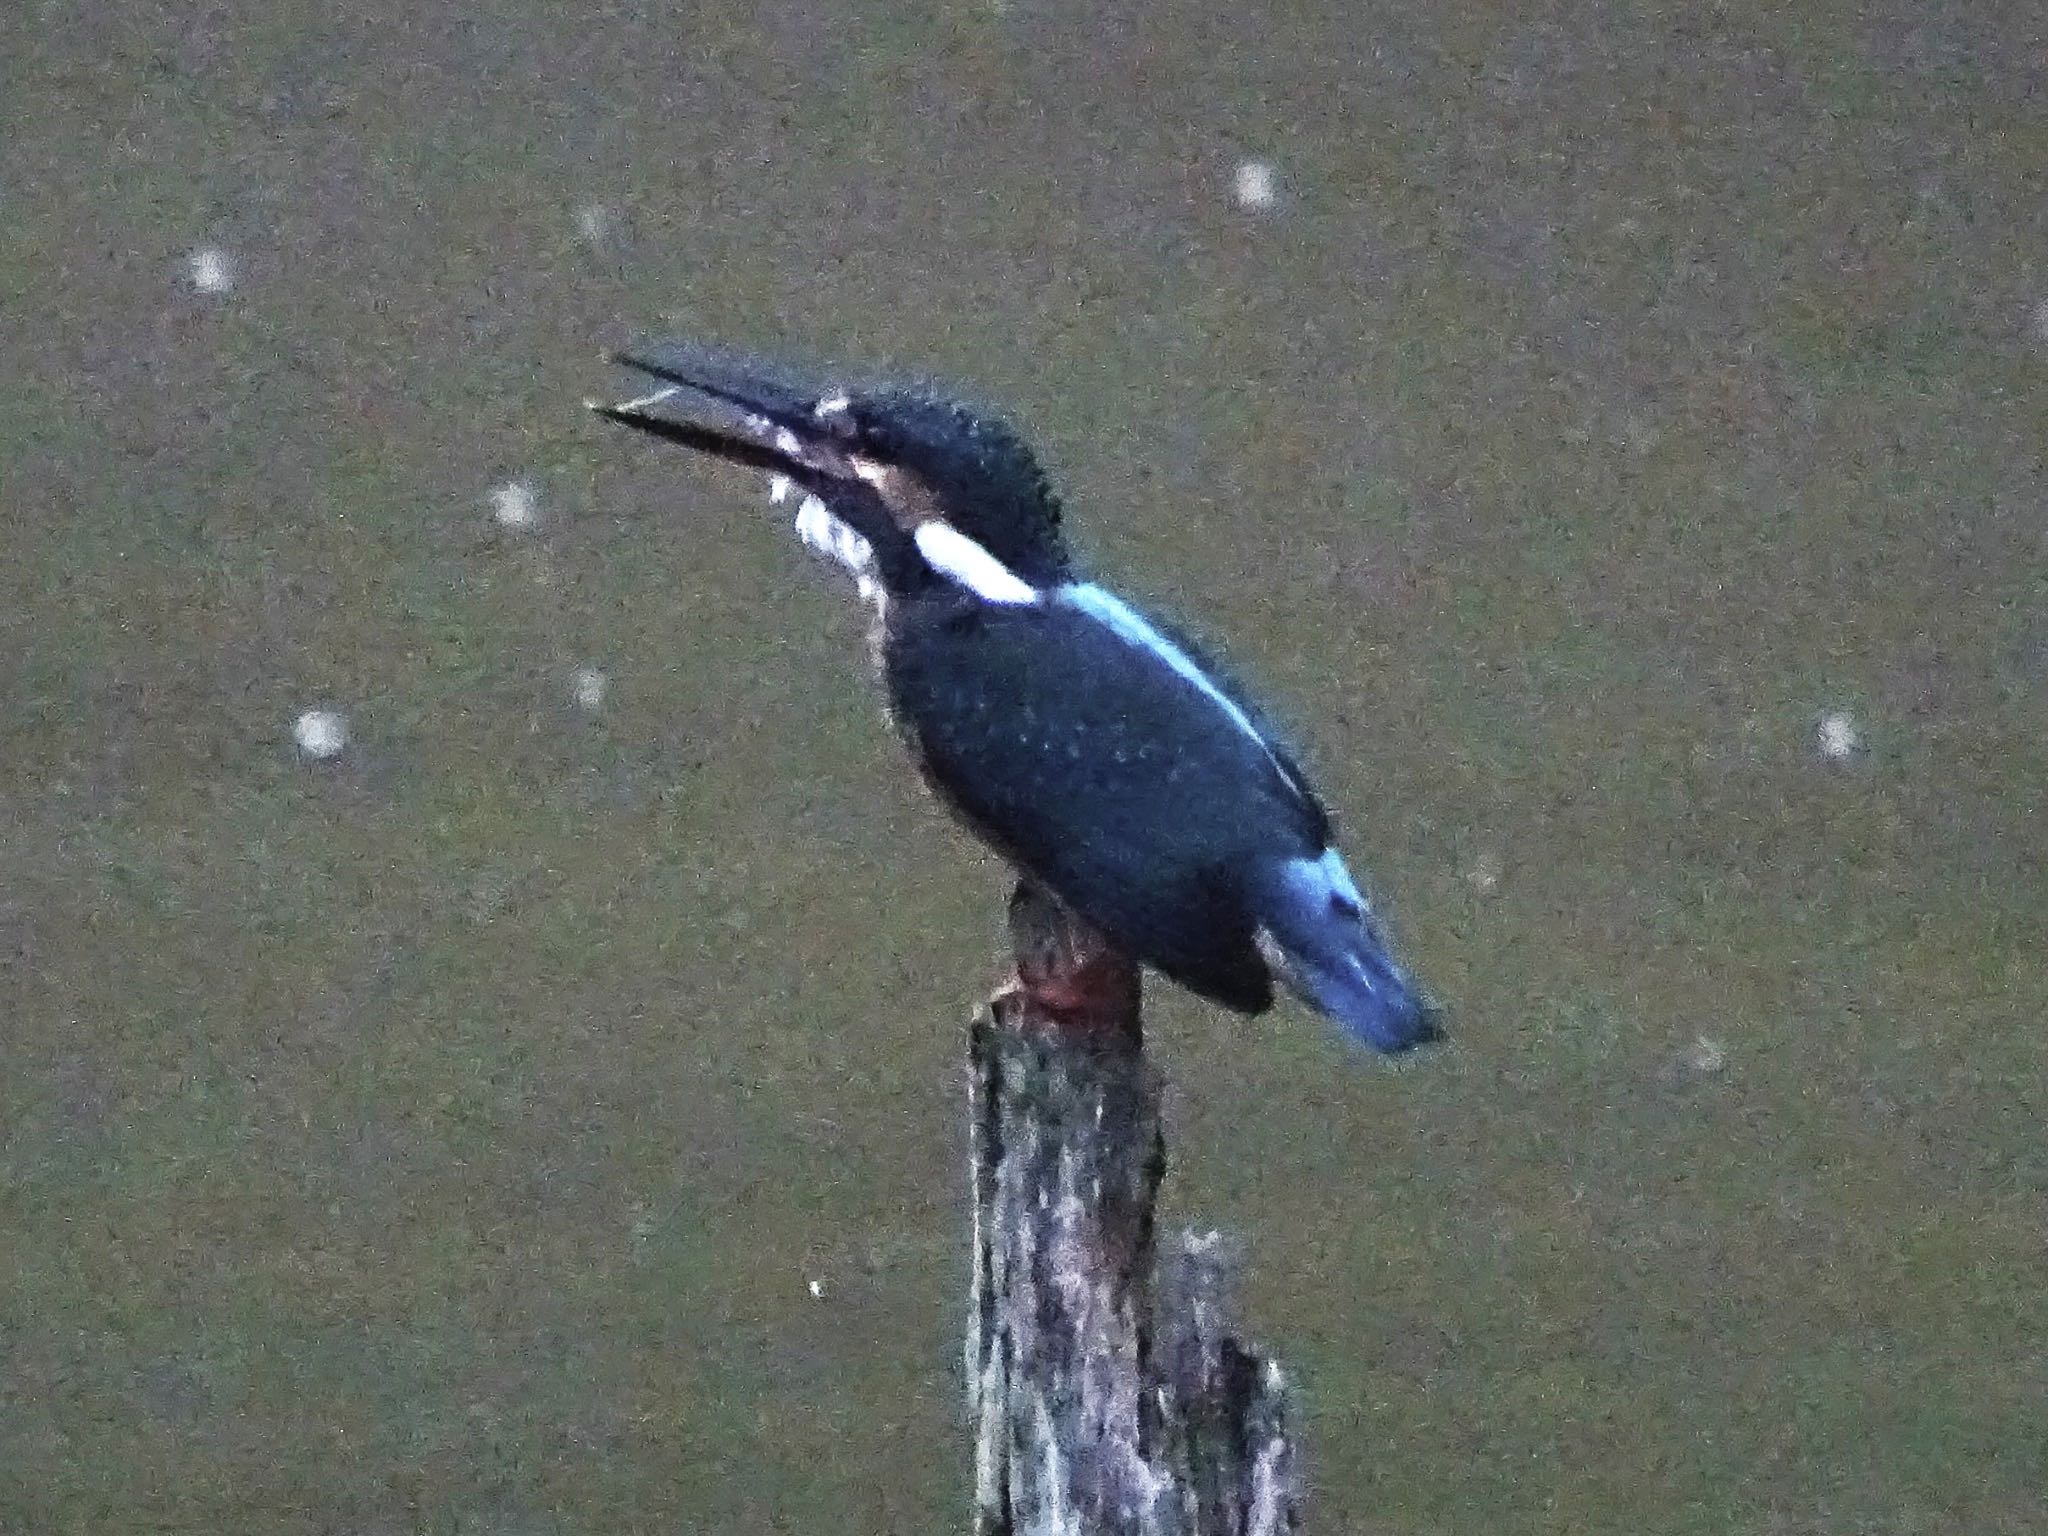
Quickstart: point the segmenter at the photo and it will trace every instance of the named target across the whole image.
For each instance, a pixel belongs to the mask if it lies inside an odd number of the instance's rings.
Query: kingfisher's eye
[[[837,441],[844,444],[859,444],[863,439],[864,433],[856,402],[844,390],[822,397],[813,405],[811,414],[820,429]]]

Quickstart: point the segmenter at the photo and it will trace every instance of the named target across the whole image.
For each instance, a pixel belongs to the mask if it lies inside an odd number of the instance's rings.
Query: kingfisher
[[[1263,716],[1189,639],[1079,572],[1066,543],[1061,500],[1027,442],[1003,419],[915,388],[841,383],[731,350],[681,340],[629,347],[613,359],[649,381],[642,395],[588,406],[605,419],[769,475],[771,500],[793,510],[798,537],[847,571],[873,618],[873,652],[890,719],[934,794],[985,844],[1120,953],[1220,1005],[1245,1014],[1264,1013],[1284,988],[1378,1052],[1399,1052],[1439,1036],[1438,1014],[1393,955],[1377,918],[1337,848],[1332,819],[1297,761]]]

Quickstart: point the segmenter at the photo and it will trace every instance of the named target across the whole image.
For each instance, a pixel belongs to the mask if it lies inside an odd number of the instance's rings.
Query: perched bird
[[[1026,443],[1005,423],[951,402],[900,389],[831,387],[748,356],[689,343],[661,342],[628,349],[615,360],[657,382],[644,396],[590,408],[610,420],[770,474],[774,500],[795,505],[797,534],[847,569],[876,613],[875,651],[891,717],[933,791],[989,846],[1123,953],[1223,1006],[1254,1015],[1272,1006],[1276,980],[1374,1048],[1394,1053],[1437,1036],[1434,1013],[1395,959],[1333,840],[1332,821],[1296,762],[1259,715],[1189,642],[1074,570],[1055,493]]]

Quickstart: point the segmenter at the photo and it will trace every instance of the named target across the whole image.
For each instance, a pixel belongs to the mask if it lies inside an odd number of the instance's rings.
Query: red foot
[[[1014,976],[998,996],[1022,1005],[1043,1022],[1056,1028],[1086,1031],[1137,1027],[1139,978],[1135,967],[1109,947],[1100,935],[1034,888],[1021,884],[1010,905],[1010,925],[1016,962]]]
[[[1118,1024],[1130,1011],[1130,969],[1119,957],[1104,955],[1068,971],[1027,973],[1021,970],[1004,990],[1019,993],[1036,1010],[1073,1025]]]

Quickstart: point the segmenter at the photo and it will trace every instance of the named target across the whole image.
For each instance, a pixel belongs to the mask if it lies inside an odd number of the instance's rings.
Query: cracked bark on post
[[[972,1026],[970,1044],[975,1259],[966,1357],[976,1438],[976,1536],[1277,1536],[1297,1529],[1298,1499],[1285,1378],[1278,1366],[1250,1352],[1234,1338],[1234,1263],[1218,1235],[1185,1235],[1155,1264],[1155,1200],[1166,1168],[1156,1085],[1143,1057],[1138,971],[1048,898],[1020,885],[1009,910],[1017,971]]]

